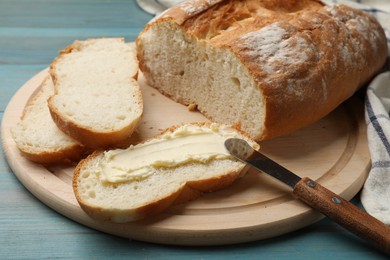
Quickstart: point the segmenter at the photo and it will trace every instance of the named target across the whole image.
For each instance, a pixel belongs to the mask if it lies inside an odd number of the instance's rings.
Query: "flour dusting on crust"
[[[258,30],[244,35],[239,39],[241,43],[239,44],[240,48],[246,50],[247,55],[253,57],[258,60],[259,63],[263,64],[263,71],[268,74],[278,73],[281,68],[285,69],[288,66],[292,66],[307,61],[312,55],[308,52],[315,53],[315,46],[310,42],[299,34],[291,35],[291,31],[295,31],[295,28],[289,25],[277,22]],[[288,27],[289,32],[284,28]]]
[[[178,7],[180,7],[184,12],[190,16],[196,15],[197,14],[206,9],[207,9],[207,7],[211,6],[221,1],[222,0],[194,0],[192,1],[185,1],[179,4]]]
[[[381,37],[378,30],[372,30],[373,21],[372,21],[371,17],[367,14],[364,16],[358,14],[358,13],[350,11],[346,11],[342,9],[342,6],[334,5],[336,6],[327,6],[325,9],[333,15],[334,19],[338,20],[344,26],[348,29],[350,35],[359,35],[364,38],[365,42],[377,53],[379,46],[377,45],[378,41]],[[355,46],[354,46],[357,51],[363,51],[364,47],[362,46],[362,42],[354,39],[352,42]]]

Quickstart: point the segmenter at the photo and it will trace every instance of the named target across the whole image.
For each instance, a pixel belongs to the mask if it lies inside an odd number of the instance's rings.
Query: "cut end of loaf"
[[[155,25],[143,33],[138,40],[138,55],[142,57],[142,61],[149,61],[140,63],[140,67],[144,74],[149,84],[174,100],[185,105],[196,105],[197,109],[214,122],[225,123],[237,126],[257,139],[261,136],[264,126],[264,104],[261,92],[249,75],[247,69],[240,63],[238,58],[230,51],[213,47],[198,41],[193,37],[183,34],[180,29],[168,22]],[[255,115],[257,120],[250,120]]]

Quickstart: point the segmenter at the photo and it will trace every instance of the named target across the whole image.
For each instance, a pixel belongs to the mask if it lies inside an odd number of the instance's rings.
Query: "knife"
[[[314,209],[320,212],[356,235],[372,243],[388,254],[390,254],[390,227],[375,218],[343,198],[327,189],[315,181],[307,177],[302,178],[252,148],[245,140],[237,138],[230,138],[224,141],[226,149],[236,158],[252,166],[261,171],[274,177],[291,187],[293,195]]]

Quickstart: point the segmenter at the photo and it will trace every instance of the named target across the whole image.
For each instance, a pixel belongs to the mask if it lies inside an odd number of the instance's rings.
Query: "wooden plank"
[[[0,50],[0,65],[17,64],[29,64],[33,65],[40,64],[45,64],[46,68],[58,54],[58,51],[63,49],[76,40],[81,40],[89,38],[116,37],[125,38],[125,41],[130,42],[134,41],[139,31],[132,31],[128,29],[118,30],[119,31],[109,30],[104,31],[94,30],[82,31],[74,30],[74,32],[70,34],[58,35],[57,33],[54,35],[43,34],[39,35],[26,37],[21,35],[15,36],[7,36],[6,40],[0,35],[0,49],[7,49],[9,45],[13,45],[12,50],[2,53]]]
[[[134,0],[113,0],[109,1],[103,0],[84,0],[80,1],[76,0],[68,1],[35,1],[26,0],[14,2],[13,0],[0,0],[0,23],[1,27],[9,27],[13,28],[17,27],[26,28],[56,28],[60,30],[63,28],[122,28],[143,28],[148,21],[153,17],[144,13],[138,6]]]
[[[119,1],[121,0],[107,1],[102,0],[96,1],[28,1],[6,1],[2,0],[0,3],[0,65],[5,64],[44,64],[49,65],[60,49],[62,49],[76,40],[99,37],[123,37],[128,41],[134,41],[139,33],[152,16],[144,13],[137,5],[134,1]]]

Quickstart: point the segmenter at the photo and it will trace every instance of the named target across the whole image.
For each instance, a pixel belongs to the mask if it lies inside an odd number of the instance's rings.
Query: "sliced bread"
[[[126,44],[122,38],[103,38],[83,41],[76,41],[65,49],[60,52],[60,56],[55,59],[50,67],[50,73],[53,79],[55,87],[55,93],[49,100],[49,108],[54,121],[60,129],[86,146],[93,148],[100,148],[126,145],[129,138],[140,121],[143,109],[142,95],[137,81],[138,65],[134,44]]]
[[[78,142],[60,131],[51,118],[47,103],[47,99],[54,93],[54,87],[51,78],[48,76],[43,82],[35,94],[31,98],[25,108],[22,116],[16,126],[10,130],[18,148],[24,156],[33,161],[40,163],[57,163],[71,160],[71,161],[80,159],[86,150],[87,149]]]
[[[124,149],[119,149],[102,152],[96,152],[79,163],[75,170],[73,180],[73,190],[82,209],[93,218],[122,223],[141,219],[155,215],[163,211],[173,204],[194,199],[204,193],[218,190],[226,187],[235,181],[242,174],[245,164],[234,159],[226,150],[223,141],[229,137],[237,137],[246,139],[257,150],[258,144],[248,139],[247,135],[230,127],[216,124],[203,123],[176,126],[166,130],[162,134],[143,143]]]

